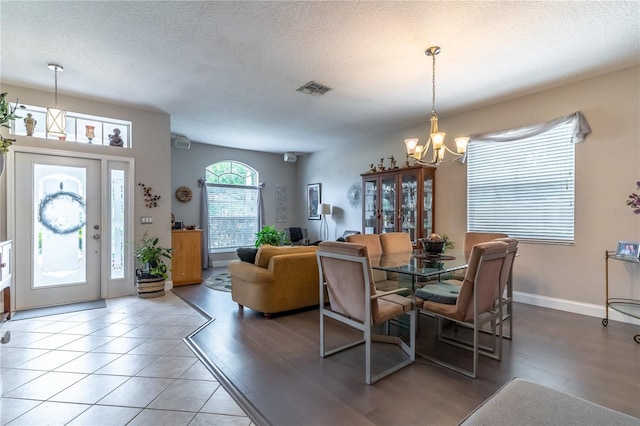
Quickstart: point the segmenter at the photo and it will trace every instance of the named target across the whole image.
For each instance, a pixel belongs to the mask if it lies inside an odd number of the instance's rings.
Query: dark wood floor
[[[478,379],[474,380],[420,358],[413,364],[371,386],[364,384],[364,347],[360,347],[323,359],[319,355],[319,314],[317,309],[302,311],[265,320],[260,314],[249,309],[239,310],[228,293],[212,290],[202,285],[175,287],[174,293],[216,319],[189,339],[213,365],[222,382],[237,395],[258,424],[289,425],[414,425],[419,424],[454,425],[513,377],[521,377],[640,418],[640,345],[633,341],[633,335],[638,333],[638,326],[611,321],[608,327],[602,327],[600,319],[515,303],[514,339],[504,343],[504,359],[500,362],[480,356]],[[421,320],[420,350],[442,353],[457,361],[470,363],[470,353],[437,342],[433,337],[431,319]],[[339,344],[348,338],[358,336],[334,322],[328,328],[329,342]],[[378,362],[384,362],[397,354],[392,345],[375,346]]]

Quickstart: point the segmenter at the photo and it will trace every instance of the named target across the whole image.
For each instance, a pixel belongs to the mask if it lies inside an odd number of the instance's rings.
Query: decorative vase
[[[165,295],[165,278],[148,274],[147,274],[138,269],[136,272],[136,289],[140,298],[151,298],[160,297]]]
[[[92,144],[92,140],[95,136],[95,126],[89,125],[85,125],[86,131],[85,136],[87,137],[89,145],[90,144]]]

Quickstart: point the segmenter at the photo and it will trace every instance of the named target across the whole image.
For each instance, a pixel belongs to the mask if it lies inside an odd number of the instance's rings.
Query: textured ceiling
[[[5,1],[0,2],[1,35],[0,78],[3,83],[53,91],[53,73],[45,65],[54,61],[66,69],[59,77],[58,93],[92,98],[168,112],[171,116],[171,131],[198,142],[278,153],[289,151],[303,153],[360,140],[395,129],[424,122],[426,129],[431,108],[431,59],[423,54],[431,44],[443,47],[436,60],[436,107],[440,116],[492,103],[634,65],[640,64],[640,1],[546,1],[534,2],[512,1],[410,1],[236,1]],[[312,79],[334,89],[323,96],[304,95],[295,90]]]

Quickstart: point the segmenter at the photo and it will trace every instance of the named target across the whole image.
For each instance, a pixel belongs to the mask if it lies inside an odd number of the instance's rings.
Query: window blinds
[[[575,146],[573,138],[575,124],[571,121],[564,121],[536,135],[506,142],[479,142],[469,144],[467,152],[467,208],[468,230],[474,232],[502,232],[518,239],[554,243],[572,243],[574,238]]]

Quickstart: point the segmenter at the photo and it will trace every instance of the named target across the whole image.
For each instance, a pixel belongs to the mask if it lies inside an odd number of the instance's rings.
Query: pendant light
[[[57,107],[57,88],[58,72],[63,72],[63,67],[56,64],[48,64],[48,68],[54,71],[55,75],[55,102],[54,107],[47,108],[46,119],[46,128],[47,134],[60,137],[66,136],[66,111],[62,110]]]

